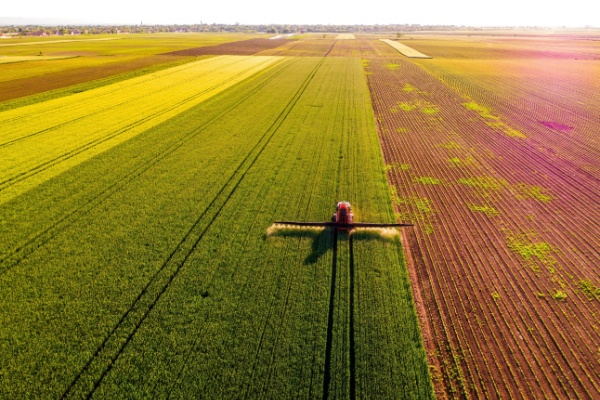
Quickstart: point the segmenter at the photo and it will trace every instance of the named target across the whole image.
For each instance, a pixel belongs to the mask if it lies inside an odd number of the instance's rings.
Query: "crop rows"
[[[298,231],[267,237],[266,231],[274,219],[327,220],[337,199],[351,200],[360,219],[384,222],[393,218],[367,88],[359,59],[313,58],[280,59],[280,63],[84,161],[0,205],[0,266],[0,362],[3,367],[0,397],[193,397],[201,394],[210,397],[371,397],[374,392],[388,398],[403,393],[422,398],[431,396],[430,381],[399,242],[370,236],[336,237],[328,231]]]
[[[600,80],[594,78],[597,67],[594,62],[550,59],[543,64],[528,64],[517,58],[493,62],[483,61],[457,62],[453,60],[442,60],[425,67],[465,95],[482,104],[488,104],[520,130],[527,131],[530,139],[545,148],[546,158],[553,157],[558,159],[557,163],[564,164],[577,169],[576,174],[583,176],[582,183],[587,180],[590,173],[595,177],[600,176],[598,167],[600,140],[596,134],[598,123],[596,111],[600,106],[596,94],[600,88]],[[482,70],[489,71],[484,75],[477,72]]]
[[[506,115],[489,102],[496,95],[476,85],[467,75],[455,73],[453,82],[471,82],[469,97],[446,86],[446,76],[439,72],[443,81],[434,78],[412,62],[400,59],[370,60],[366,67],[386,163],[399,218],[416,220],[418,227],[413,233],[406,232],[414,270],[410,273],[418,280],[417,298],[423,298],[421,320],[425,331],[431,332],[426,341],[438,395],[481,397],[567,397],[594,398],[599,394],[597,300],[588,294],[599,284],[592,272],[600,260],[597,250],[598,218],[594,198],[599,189],[594,181],[577,169],[552,156],[551,147],[534,136],[535,132],[515,122],[514,115]],[[572,218],[580,206],[588,214]],[[592,290],[582,291],[583,282],[589,283]],[[590,144],[588,157],[598,150]],[[435,71],[439,63],[426,67]],[[493,93],[505,93],[496,86]],[[543,120],[555,121],[551,115]]]
[[[0,113],[0,123],[5,129],[0,139],[0,190],[0,201],[6,201],[90,158],[141,133],[247,78],[281,60],[273,58],[222,57],[199,61],[81,93]],[[31,152],[31,148],[39,148],[37,152]]]

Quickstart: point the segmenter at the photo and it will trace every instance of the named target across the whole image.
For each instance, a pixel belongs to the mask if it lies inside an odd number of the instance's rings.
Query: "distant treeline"
[[[255,33],[259,32],[284,34],[295,33],[339,33],[348,32],[361,33],[426,31],[435,30],[442,31],[446,30],[465,29],[479,30],[475,28],[470,28],[451,25],[430,25],[408,24],[374,25],[296,25],[274,24],[263,25],[223,24],[200,24],[189,25],[64,25],[47,26],[35,25],[24,25],[0,26],[0,34],[9,35],[33,35],[37,36],[54,35],[95,34],[144,33],[173,32],[241,32]]]

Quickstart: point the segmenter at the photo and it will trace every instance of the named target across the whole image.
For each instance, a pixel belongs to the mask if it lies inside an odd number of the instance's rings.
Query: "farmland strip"
[[[0,64],[16,63],[23,62],[32,61],[55,60],[73,58],[73,56],[0,56]]]
[[[329,397],[331,381],[331,361],[333,345],[333,340],[334,318],[336,309],[335,304],[335,300],[337,288],[336,284],[337,270],[337,252],[338,234],[337,230],[333,230],[333,237],[332,261],[331,270],[331,282],[329,302],[329,309],[327,323],[327,333],[325,355],[324,375],[323,384],[323,399],[327,400]]]
[[[282,45],[284,45],[289,41],[286,39],[266,39],[256,38],[235,42],[225,43],[214,46],[208,46],[196,48],[180,50],[172,52],[165,53],[162,55],[177,56],[189,56],[212,55],[245,55],[250,56],[265,50],[274,49]]]
[[[118,40],[124,38],[112,38],[102,38],[84,39],[62,40],[37,41],[33,42],[6,43],[0,44],[0,47],[17,46],[41,45],[50,44],[61,43],[76,42],[95,41]]]
[[[79,163],[110,148],[179,113],[262,70],[282,60],[274,58],[262,58],[225,57],[197,62],[155,74],[170,77],[169,81],[154,79],[159,85],[150,84],[147,77],[136,78],[121,84],[116,84],[71,96],[67,100],[59,99],[1,113],[0,120],[8,129],[2,137],[3,148],[0,148],[0,155],[4,154],[4,168],[0,178],[0,201],[6,201],[51,178]],[[77,103],[78,114],[69,113],[65,120],[54,117],[56,110]],[[37,128],[40,124],[32,125],[27,117],[32,111],[44,119],[44,129]],[[32,146],[43,146],[46,150],[41,154],[32,154],[27,150]],[[116,118],[116,123],[101,125],[100,120]],[[212,68],[218,67],[223,63],[231,63],[218,71],[211,72]],[[100,101],[99,112],[87,111],[96,107]],[[193,81],[202,82],[200,87],[194,88]],[[123,97],[123,93],[136,97]],[[143,104],[137,102],[143,98]]]
[[[349,234],[348,242],[349,240],[349,360],[350,378],[349,399],[356,399],[356,351],[355,328],[355,286],[354,281],[355,281],[354,258],[354,238],[352,234]]]
[[[383,42],[395,49],[400,53],[405,56],[411,58],[423,58],[428,59],[433,58],[426,55],[408,46],[398,42],[387,39],[379,39]]]

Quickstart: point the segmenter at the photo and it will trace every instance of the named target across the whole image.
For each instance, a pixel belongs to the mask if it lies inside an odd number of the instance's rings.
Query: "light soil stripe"
[[[221,56],[173,68],[78,94],[0,113],[0,204],[5,202],[81,163],[165,121],[238,83],[260,71],[286,59],[282,57]]]
[[[406,45],[402,44],[398,42],[387,39],[379,39],[383,42],[394,48],[399,52],[405,56],[411,58],[422,58],[429,59],[433,57],[421,53],[414,49]]]

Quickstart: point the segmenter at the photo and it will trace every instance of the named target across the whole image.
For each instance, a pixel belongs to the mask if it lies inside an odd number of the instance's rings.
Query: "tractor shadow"
[[[400,241],[400,236],[398,230],[391,228],[372,228],[356,230],[349,233],[341,231],[337,232],[335,230],[324,228],[281,226],[272,225],[267,231],[266,237],[301,238],[312,239],[311,246],[311,252],[304,260],[305,265],[313,264],[319,260],[324,254],[331,250],[335,252],[337,248],[337,240],[347,240],[368,241],[375,240],[380,242],[393,243]]]
[[[329,251],[335,249],[335,240],[336,232],[331,229],[315,227],[307,227],[281,226],[273,225],[267,230],[266,237],[300,238],[311,239],[311,252],[304,261],[305,266],[316,262],[325,254]]]

